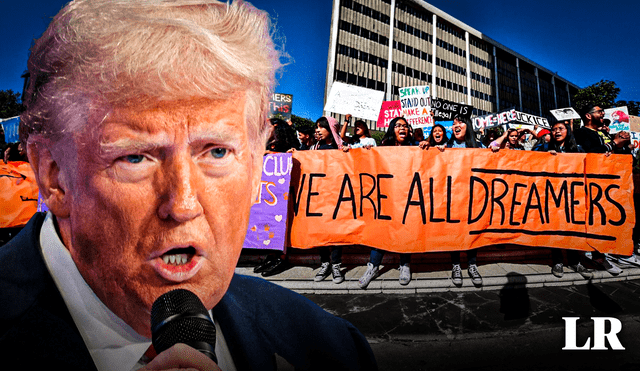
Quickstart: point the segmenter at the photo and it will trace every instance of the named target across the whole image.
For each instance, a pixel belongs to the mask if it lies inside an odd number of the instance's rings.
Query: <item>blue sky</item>
[[[640,15],[640,1],[632,0],[603,2],[590,0],[581,1],[547,0],[517,2],[510,0],[430,0],[431,4],[504,45],[582,87],[590,85],[603,79],[612,80],[622,89],[617,99],[640,101],[640,30],[634,23]],[[277,25],[279,38],[290,57],[290,63],[283,69],[276,92],[294,94],[293,113],[314,120],[322,115],[332,4],[331,0],[256,0],[251,2],[259,8],[269,12]],[[40,36],[51,19],[67,1],[59,0],[2,0],[0,4],[0,30],[3,37],[0,49],[0,89],[22,90],[22,81],[20,76],[26,67],[26,62],[31,41]]]

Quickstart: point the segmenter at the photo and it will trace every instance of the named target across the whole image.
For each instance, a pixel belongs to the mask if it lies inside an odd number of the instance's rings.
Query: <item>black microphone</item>
[[[151,311],[151,320],[152,342],[154,348],[158,354],[178,343],[182,343],[192,347],[204,354],[217,363],[215,352],[216,329],[214,324],[202,302],[194,293],[184,289],[176,289],[163,294],[153,303]]]

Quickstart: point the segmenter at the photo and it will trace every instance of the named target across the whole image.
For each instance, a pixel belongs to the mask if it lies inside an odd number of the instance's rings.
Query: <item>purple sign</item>
[[[248,229],[243,248],[278,250],[284,251],[287,224],[288,196],[291,172],[293,166],[292,153],[266,154],[263,159],[263,171],[259,194],[251,209]]]

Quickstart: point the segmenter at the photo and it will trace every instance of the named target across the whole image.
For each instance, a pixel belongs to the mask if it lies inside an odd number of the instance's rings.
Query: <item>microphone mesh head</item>
[[[178,289],[166,293],[159,297],[153,304],[151,314],[152,341],[157,354],[163,351],[178,343],[183,343],[188,344],[194,342],[204,342],[212,345],[215,344],[215,326],[209,316],[208,312],[198,297],[193,293],[187,290],[182,289]]]

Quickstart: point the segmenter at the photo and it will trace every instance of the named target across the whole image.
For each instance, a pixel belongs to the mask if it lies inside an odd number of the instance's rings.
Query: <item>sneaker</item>
[[[636,265],[634,266],[640,266],[640,257],[637,256],[639,255],[634,254],[629,257],[619,256],[618,256],[614,258],[618,261],[618,263],[628,266]]]
[[[330,267],[330,263],[328,262],[324,262],[326,263],[322,263],[322,264],[314,279],[315,282],[319,282],[322,281],[331,274]]]
[[[457,264],[453,266],[452,273],[451,277],[454,285],[459,287],[462,286],[463,280],[461,269],[460,265]]]
[[[616,275],[620,274],[623,270],[610,262],[608,256],[605,256],[604,260],[603,258],[602,264],[606,271],[612,275],[616,276]]]
[[[338,263],[332,265],[332,270],[333,282],[337,284],[341,283],[344,281],[344,277],[341,272],[340,267],[341,269],[341,265],[342,264]]]
[[[481,276],[478,271],[477,266],[478,265],[473,264],[468,266],[468,274],[471,278],[472,282],[475,286],[481,286],[483,282]]]
[[[570,266],[570,268],[581,275],[582,275],[582,277],[586,279],[590,279],[593,278],[593,273],[589,270],[587,269],[579,263],[576,265]]]
[[[553,266],[551,271],[554,276],[559,278],[563,277],[563,273],[564,273],[563,269],[563,265],[562,263],[558,263]]]
[[[367,287],[371,280],[378,276],[378,266],[374,266],[371,262],[367,263],[367,269],[366,271],[359,280],[359,285],[363,290]]]
[[[399,279],[399,283],[402,285],[408,285],[411,280],[411,275],[409,265],[403,265],[399,267],[400,274]]]

